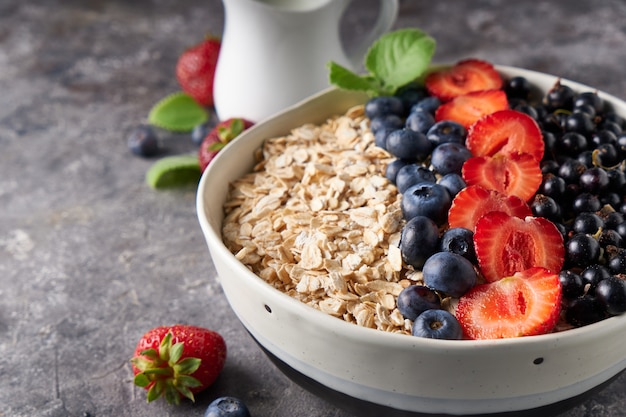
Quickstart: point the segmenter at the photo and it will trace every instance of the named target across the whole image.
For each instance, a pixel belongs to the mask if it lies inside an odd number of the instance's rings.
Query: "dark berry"
[[[365,114],[370,119],[377,117],[389,115],[403,116],[404,112],[404,104],[400,98],[393,96],[378,96],[370,99],[365,105]]]
[[[463,338],[463,332],[460,324],[454,315],[445,310],[437,309],[433,309],[425,311],[416,318],[413,324],[412,333],[413,336],[437,339],[454,340],[458,340]]]
[[[404,108],[404,113],[408,114],[413,106],[418,102],[428,96],[424,87],[416,83],[411,83],[407,85],[399,89],[399,90],[395,95],[402,101]]]
[[[580,274],[581,280],[582,278],[583,285],[588,286],[592,294],[595,288],[600,281],[607,278],[611,276],[610,271],[605,266],[597,264],[593,264],[585,268]]]
[[[591,106],[596,114],[602,113],[604,109],[604,103],[603,101],[596,92],[583,92],[576,95],[573,100],[573,107],[576,108],[584,105]]]
[[[441,106],[441,101],[437,98],[433,96],[429,96],[419,101],[411,108],[411,112],[423,110],[428,112],[434,114],[437,109]]]
[[[382,130],[386,130],[389,134],[390,131],[401,129],[404,127],[404,120],[400,117],[393,114],[377,116],[370,120],[370,130],[375,134]]]
[[[431,155],[431,163],[436,172],[442,175],[453,173],[460,174],[463,165],[472,155],[470,151],[462,144],[451,142],[447,143],[443,143],[435,147]]]
[[[434,183],[419,183],[406,190],[402,197],[401,203],[401,207],[404,218],[408,220],[416,216],[425,216],[430,218],[438,225],[443,225],[447,220],[448,211],[451,205],[451,198],[446,188],[441,185]]]
[[[604,304],[607,312],[611,315],[617,315],[626,312],[626,282],[625,280],[612,276],[599,282],[596,287],[595,294],[596,298]]]
[[[576,132],[585,135],[590,135],[595,128],[595,124],[592,119],[588,114],[580,112],[574,112],[568,116],[565,120],[565,125],[564,127],[567,132]]]
[[[424,110],[420,110],[416,111],[412,111],[406,119],[405,126],[408,129],[416,131],[425,134],[435,123],[435,119],[432,113],[428,112]]]
[[[562,294],[565,299],[570,300],[574,299],[583,295],[584,291],[584,284],[582,279],[580,275],[574,271],[568,270],[562,270],[559,274],[559,280],[561,284],[562,288]]]
[[[194,127],[191,133],[191,141],[195,144],[199,146],[201,145],[204,139],[213,127],[213,123],[209,122],[205,122],[197,125]]]
[[[443,120],[434,124],[426,133],[427,139],[435,146],[444,143],[452,142],[455,143],[464,144],[467,134],[466,128],[462,125],[456,122],[448,120]]]
[[[441,237],[440,250],[455,253],[464,257],[474,264],[477,262],[473,239],[473,231],[465,228],[458,227],[454,228],[448,228]]]
[[[418,132],[408,129],[401,129],[392,132],[387,136],[386,147],[388,152],[389,152],[396,157],[402,159],[416,161],[423,161],[430,153],[432,149],[432,146],[423,133]]]
[[[431,288],[444,293],[453,297],[459,297],[475,285],[477,277],[473,264],[466,258],[458,254],[451,252],[437,252],[427,259],[422,269],[424,284]]]
[[[598,241],[588,234],[580,233],[574,235],[567,241],[565,246],[566,256],[566,260],[575,266],[584,267],[597,263],[599,259],[601,251]]]
[[[600,229],[604,226],[604,222],[600,216],[594,213],[590,212],[582,212],[575,217],[572,224],[571,228],[574,233],[584,233],[592,235],[596,233]]]
[[[386,178],[390,181],[396,186],[396,178],[398,173],[400,169],[407,165],[412,164],[412,162],[399,159],[395,159],[387,165],[385,173]]]
[[[565,310],[565,320],[573,326],[579,327],[591,324],[597,322],[606,318],[606,311],[603,303],[593,296],[587,295],[571,300]]]
[[[132,153],[138,156],[146,157],[155,156],[160,152],[160,148],[157,136],[154,130],[149,125],[141,125],[132,130],[127,140],[128,147]]]
[[[423,312],[430,309],[439,309],[441,306],[441,301],[439,296],[434,290],[422,285],[410,285],[401,291],[397,298],[397,308],[404,318],[413,321]]]
[[[402,230],[399,247],[401,252],[402,258],[405,263],[412,266],[417,269],[421,269],[426,261],[432,254],[436,252],[439,246],[439,231],[437,225],[430,219],[424,216],[415,216],[407,222]]]
[[[538,192],[544,195],[552,198],[556,201],[561,199],[565,193],[566,189],[566,184],[564,179],[558,176],[551,174],[545,174],[539,189]]]
[[[220,397],[210,403],[203,417],[250,417],[250,413],[247,407],[240,399],[233,397]]]
[[[431,170],[420,164],[408,164],[399,169],[395,178],[395,182],[399,192],[404,193],[407,189],[416,184],[424,182],[435,183],[436,179],[435,175]]]
[[[607,265],[611,273],[616,275],[621,274],[626,274],[626,250],[619,248],[613,248],[613,250],[607,248],[608,261]]]
[[[446,188],[452,199],[463,189],[467,186],[466,182],[463,179],[461,175],[454,173],[450,173],[452,174],[447,174],[442,177],[438,180],[438,183]]]
[[[513,99],[519,99],[526,100],[529,98],[531,90],[531,84],[525,77],[517,76],[510,79],[506,82],[504,86],[504,90],[508,98]]]
[[[541,194],[536,194],[531,203],[530,202],[530,206],[534,216],[538,217],[542,217],[552,221],[560,221],[562,216],[561,215],[561,209],[554,199],[548,196]]]
[[[596,195],[588,193],[579,193],[574,199],[572,203],[572,209],[576,214],[584,212],[594,212],[600,210],[601,206],[601,203],[599,199]]]
[[[567,155],[574,156],[587,149],[587,140],[585,136],[577,132],[568,132],[563,134],[558,142],[558,150],[567,154]]]
[[[579,183],[580,175],[587,169],[585,165],[581,162],[575,159],[566,159],[561,165],[558,172],[559,177],[563,178],[566,183]]]
[[[572,110],[573,104],[575,93],[573,89],[567,85],[561,84],[560,80],[555,83],[555,84],[547,93],[544,98],[543,102],[549,110],[554,110],[561,109]]]

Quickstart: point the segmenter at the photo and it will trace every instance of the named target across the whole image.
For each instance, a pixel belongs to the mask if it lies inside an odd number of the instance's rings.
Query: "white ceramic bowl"
[[[224,204],[230,182],[250,172],[254,163],[253,154],[265,139],[287,133],[290,129],[306,123],[321,123],[334,114],[342,114],[351,106],[364,102],[366,97],[359,93],[329,89],[256,125],[226,147],[212,163],[200,181],[197,198],[198,217],[225,294],[231,306],[244,326],[280,369],[307,388],[363,416],[378,415],[382,416],[426,414],[481,415],[537,409],[546,410],[556,403],[559,407],[610,380],[626,368],[626,315],[610,318],[595,324],[559,333],[511,339],[472,341],[442,341],[388,333],[351,324],[325,314],[294,299],[270,286],[240,263],[224,245],[221,236]],[[503,77],[522,75],[545,91],[555,84],[556,77],[531,71],[498,66]],[[619,114],[626,117],[626,103],[601,92],[600,96],[613,105]],[[592,88],[565,80],[561,81],[580,91],[592,91]]]

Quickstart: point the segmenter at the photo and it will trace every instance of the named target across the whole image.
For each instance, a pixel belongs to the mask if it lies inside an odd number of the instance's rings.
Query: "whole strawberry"
[[[245,130],[252,126],[253,122],[240,118],[231,118],[217,124],[205,137],[199,149],[198,155],[201,171],[203,172],[211,161],[223,147]]]
[[[185,397],[194,401],[194,395],[210,386],[216,379],[223,368],[227,352],[226,345],[221,335],[214,331],[199,327],[179,324],[178,325],[157,327],[150,330],[142,336],[137,345],[132,360],[135,384],[148,390],[147,397],[148,403],[163,396],[170,403],[179,405],[181,398]]]
[[[206,106],[213,106],[214,102],[213,97],[213,88],[215,71],[221,44],[218,38],[208,37],[198,44],[184,51],[179,58],[176,67],[176,77],[183,91],[191,96],[200,104]]]

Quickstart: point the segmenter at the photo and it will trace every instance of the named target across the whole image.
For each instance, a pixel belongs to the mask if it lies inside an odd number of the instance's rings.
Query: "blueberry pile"
[[[564,321],[577,328],[626,311],[626,122],[594,91],[578,92],[558,81],[545,95],[537,94],[534,87],[523,76],[505,80],[504,89],[511,109],[525,113],[536,120],[543,133],[545,150],[541,165],[543,181],[535,197],[528,202],[534,216],[547,218],[555,224],[563,236],[565,247],[565,265],[559,276],[562,286],[562,309]],[[440,296],[460,294],[476,283],[476,256],[473,244],[473,231],[460,228],[447,228],[448,211],[456,194],[466,186],[462,176],[462,166],[472,155],[465,145],[467,130],[461,124],[448,120],[435,121],[435,112],[442,102],[429,95],[423,86],[415,84],[403,88],[394,96],[376,96],[366,103],[365,110],[377,146],[385,149],[396,158],[387,167],[385,175],[403,193],[401,206],[406,222],[399,246],[405,264],[424,273],[424,285],[409,286],[398,298],[398,308],[405,318],[415,320],[413,334],[436,338],[460,338],[457,321],[440,313],[429,313],[423,317],[425,311],[441,311]]]

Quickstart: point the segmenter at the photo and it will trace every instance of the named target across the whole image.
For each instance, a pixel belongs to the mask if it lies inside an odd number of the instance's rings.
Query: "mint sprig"
[[[360,75],[332,61],[328,63],[330,83],[346,90],[366,91],[370,96],[387,95],[392,95],[401,87],[414,81],[424,74],[430,63],[435,51],[435,40],[423,32],[417,29],[402,29],[382,35],[370,48],[365,56],[364,65],[369,74]]]

